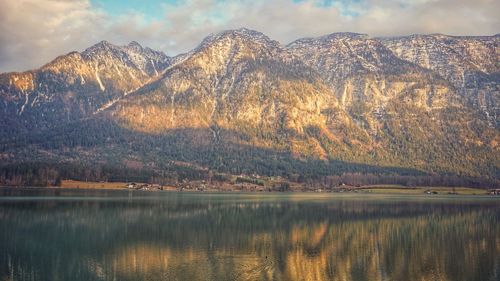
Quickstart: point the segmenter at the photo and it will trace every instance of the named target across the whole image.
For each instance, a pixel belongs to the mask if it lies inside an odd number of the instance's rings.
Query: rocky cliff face
[[[290,113],[280,109],[280,103],[286,99],[307,98],[309,92],[318,95],[317,102],[322,103],[320,93],[324,96],[326,88],[321,89],[322,84],[315,87],[314,82],[322,83],[317,77],[304,75],[305,66],[298,62],[288,61],[282,55],[283,50],[278,43],[272,41],[260,34],[251,33],[245,30],[227,32],[207,38],[190,56],[167,71],[163,77],[145,90],[124,101],[120,110],[123,110],[125,103],[141,107],[137,102],[141,100],[149,100],[156,97],[166,100],[153,105],[165,105],[170,118],[161,123],[166,129],[181,126],[208,126],[216,124],[227,124],[233,122],[249,122],[256,125],[272,119],[267,125],[272,125],[273,121],[277,120],[277,115]],[[310,105],[311,101],[302,100],[295,105],[306,111],[315,110],[314,106]],[[192,114],[199,114],[198,118],[188,118]],[[286,92],[286,87],[294,89],[290,92]],[[132,118],[131,122],[139,122],[140,120]],[[299,86],[304,90],[298,91]]]
[[[437,34],[435,35],[417,35],[404,37],[379,39],[381,43],[388,47],[394,54],[400,58],[436,72],[453,85],[460,97],[470,105],[481,112],[488,121],[490,125],[499,128],[500,124],[499,116],[500,84],[500,36],[468,37],[456,37]]]
[[[284,153],[299,161],[312,159],[324,162],[361,163],[379,167],[401,167],[422,171],[465,175],[498,177],[500,137],[495,113],[498,108],[498,37],[444,39],[438,36],[378,39],[359,34],[339,33],[316,38],[300,39],[285,46],[256,31],[239,29],[208,36],[191,52],[172,58],[134,43],[121,47],[102,42],[80,53],[72,53],[58,58],[40,69],[24,73],[1,74],[0,89],[3,109],[1,118],[12,125],[3,128],[34,128],[42,132],[66,122],[86,122],[91,119],[93,124],[113,124],[121,130],[102,130],[104,125],[82,126],[92,138],[90,149],[75,148],[72,155],[77,158],[107,155],[114,161],[118,157],[129,157],[156,167],[165,161],[196,161],[200,164],[219,166],[223,158],[231,158],[229,165],[240,165],[233,159],[235,148],[252,162],[257,149],[264,151],[255,169],[260,169]],[[187,150],[193,151],[203,146],[206,159],[192,159],[181,152]],[[50,152],[61,160],[60,148],[55,144]],[[17,155],[13,152],[8,161],[16,161]],[[123,151],[135,152],[127,156],[120,156]],[[464,51],[457,46],[467,46]],[[437,47],[446,43],[448,47]]]
[[[392,112],[387,112],[394,104],[403,101],[414,107],[430,113],[447,107],[458,106],[454,91],[445,80],[428,70],[405,60],[400,59],[380,42],[365,35],[348,33],[338,33],[316,38],[300,39],[286,46],[293,54],[317,71],[328,84],[340,102],[343,109],[350,113],[351,117],[367,129],[377,133],[380,124],[375,124],[384,119],[390,118]]]

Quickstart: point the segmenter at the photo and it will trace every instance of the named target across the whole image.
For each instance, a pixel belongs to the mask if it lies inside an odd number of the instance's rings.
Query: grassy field
[[[484,189],[479,189],[463,187],[458,187],[454,188],[448,187],[419,187],[411,188],[407,187],[391,186],[375,186],[371,187],[364,187],[363,190],[368,191],[374,193],[380,193],[403,194],[424,194],[427,190],[436,192],[439,194],[448,194],[454,192],[459,195],[483,195],[489,193]]]
[[[126,187],[126,183],[124,182],[86,182],[82,181],[66,180],[62,180],[61,184],[61,188],[72,188],[93,189],[125,189]]]

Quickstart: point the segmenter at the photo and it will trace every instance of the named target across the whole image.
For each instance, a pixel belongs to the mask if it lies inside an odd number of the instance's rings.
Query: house
[[[494,189],[490,190],[489,194],[492,195],[500,195],[500,189]]]

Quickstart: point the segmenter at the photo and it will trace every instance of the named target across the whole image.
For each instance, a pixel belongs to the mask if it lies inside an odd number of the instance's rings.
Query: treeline
[[[240,176],[235,177],[230,174],[195,167],[171,165],[167,169],[131,168],[123,166],[101,165],[87,165],[44,163],[26,163],[5,165],[0,167],[0,185],[7,186],[59,186],[62,179],[69,179],[82,181],[129,182],[136,182],[155,183],[165,185],[173,185],[184,182],[201,180],[214,184],[225,182],[238,183],[249,183],[262,186],[266,184],[265,180],[252,177]],[[362,187],[360,186],[390,184],[410,187],[425,186],[431,186],[489,188],[500,188],[500,181],[495,179],[464,177],[460,177],[456,175],[413,175],[362,173],[347,172],[339,175],[331,175],[315,177],[295,173],[284,176],[284,180],[297,183],[309,188],[320,187],[326,189],[345,186]]]
[[[400,185],[408,187],[429,186],[458,187],[489,188],[493,188],[500,187],[500,181],[491,179],[468,177],[460,177],[456,175],[417,175],[375,174],[347,173],[340,176],[330,176],[322,177],[320,181],[315,182],[315,183],[327,188],[331,188],[344,185],[354,186],[379,185],[385,184],[392,185]]]
[[[112,182],[121,181],[127,181],[148,182],[155,178],[155,174],[153,171],[144,169],[132,169],[121,166],[99,165],[83,165],[67,164],[45,163],[22,163],[6,165],[0,167],[0,185],[11,186],[59,186],[62,179],[69,179],[81,181],[108,181]]]

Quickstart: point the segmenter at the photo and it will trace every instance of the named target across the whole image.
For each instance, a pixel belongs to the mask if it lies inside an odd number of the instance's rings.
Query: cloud
[[[391,36],[420,33],[443,33],[453,35],[488,35],[500,32],[500,21],[497,14],[500,9],[500,1],[494,0],[358,0],[354,1],[338,0],[184,0],[169,1],[157,7],[163,11],[164,17],[155,17],[130,10],[123,14],[110,13],[98,5],[94,5],[88,0],[1,0],[0,5],[0,72],[24,70],[40,66],[59,55],[75,50],[80,51],[104,39],[117,44],[125,44],[133,40],[172,55],[187,51],[195,47],[206,35],[226,29],[245,27],[258,30],[283,43],[287,43],[301,37],[317,36],[333,32],[346,31],[365,33],[375,36]]]
[[[94,8],[88,0],[1,0],[0,5],[0,72],[9,71],[20,71],[41,66],[58,56],[75,50],[80,51],[102,40],[124,44],[134,40],[147,43],[162,39],[154,39],[158,30],[163,29],[158,22],[146,22],[145,15],[130,13],[121,15],[117,17],[111,17],[104,11]]]
[[[49,59],[61,54],[61,50],[66,50],[80,47],[91,39],[86,36],[92,26],[97,26],[103,22],[103,16],[92,10],[88,2],[82,1],[25,1],[5,0],[0,3],[0,70],[20,70],[40,65]]]

